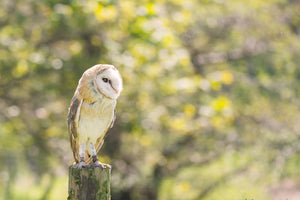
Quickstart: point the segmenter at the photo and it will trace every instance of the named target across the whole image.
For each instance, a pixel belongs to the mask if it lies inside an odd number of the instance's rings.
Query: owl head
[[[123,88],[122,79],[118,71],[113,65],[103,64],[99,64],[92,67],[85,71],[82,77],[79,82],[78,89],[79,95],[85,98],[89,98],[91,100],[97,98],[97,96],[104,96],[111,99],[117,99],[119,96]]]
[[[122,81],[121,77],[117,69],[112,65],[103,65],[102,64],[103,68],[99,70],[96,76],[95,80],[95,84],[97,88],[98,92],[109,98],[113,99],[117,99],[119,96],[123,88]]]

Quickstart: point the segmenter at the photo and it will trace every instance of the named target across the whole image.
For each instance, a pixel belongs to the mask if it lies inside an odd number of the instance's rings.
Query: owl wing
[[[68,130],[70,139],[71,147],[73,151],[73,155],[76,162],[78,163],[79,161],[79,154],[78,156],[79,149],[79,145],[77,127],[78,129],[78,123],[81,107],[83,100],[79,100],[77,97],[73,97],[71,103],[69,110],[68,119]]]
[[[112,120],[105,133],[103,137],[98,138],[95,144],[95,148],[97,153],[98,153],[102,146],[104,142],[105,137],[108,135],[109,130],[113,127],[115,119],[116,119],[115,111],[114,109],[114,114],[112,118]],[[86,162],[87,164],[90,163],[90,162],[92,159],[91,155],[88,154],[88,158],[87,156]]]

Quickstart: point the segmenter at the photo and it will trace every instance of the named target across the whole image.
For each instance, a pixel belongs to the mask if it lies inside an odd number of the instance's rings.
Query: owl
[[[71,146],[75,162],[74,166],[78,168],[86,167],[92,160],[95,166],[100,167],[111,167],[108,165],[100,163],[97,154],[103,144],[105,136],[106,136],[109,130],[114,125],[116,102],[123,88],[122,79],[117,69],[113,65],[103,64],[98,64],[85,71],[80,79],[70,105],[68,117],[68,128]]]

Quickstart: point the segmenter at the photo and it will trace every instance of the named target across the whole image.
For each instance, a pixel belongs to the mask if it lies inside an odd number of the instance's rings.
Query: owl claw
[[[79,169],[86,168],[87,166],[88,165],[84,162],[82,161],[78,163],[76,163],[76,167]]]
[[[94,166],[96,167],[107,168],[111,169],[111,166],[108,164],[101,163],[98,159],[98,161],[94,162]]]

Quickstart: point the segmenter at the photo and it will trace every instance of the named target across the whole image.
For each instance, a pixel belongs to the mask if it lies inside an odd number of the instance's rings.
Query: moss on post
[[[93,164],[89,164],[86,168],[78,169],[71,166],[69,168],[69,183],[68,200],[111,200],[110,189],[110,183],[111,169],[107,168],[96,167],[95,168]]]

